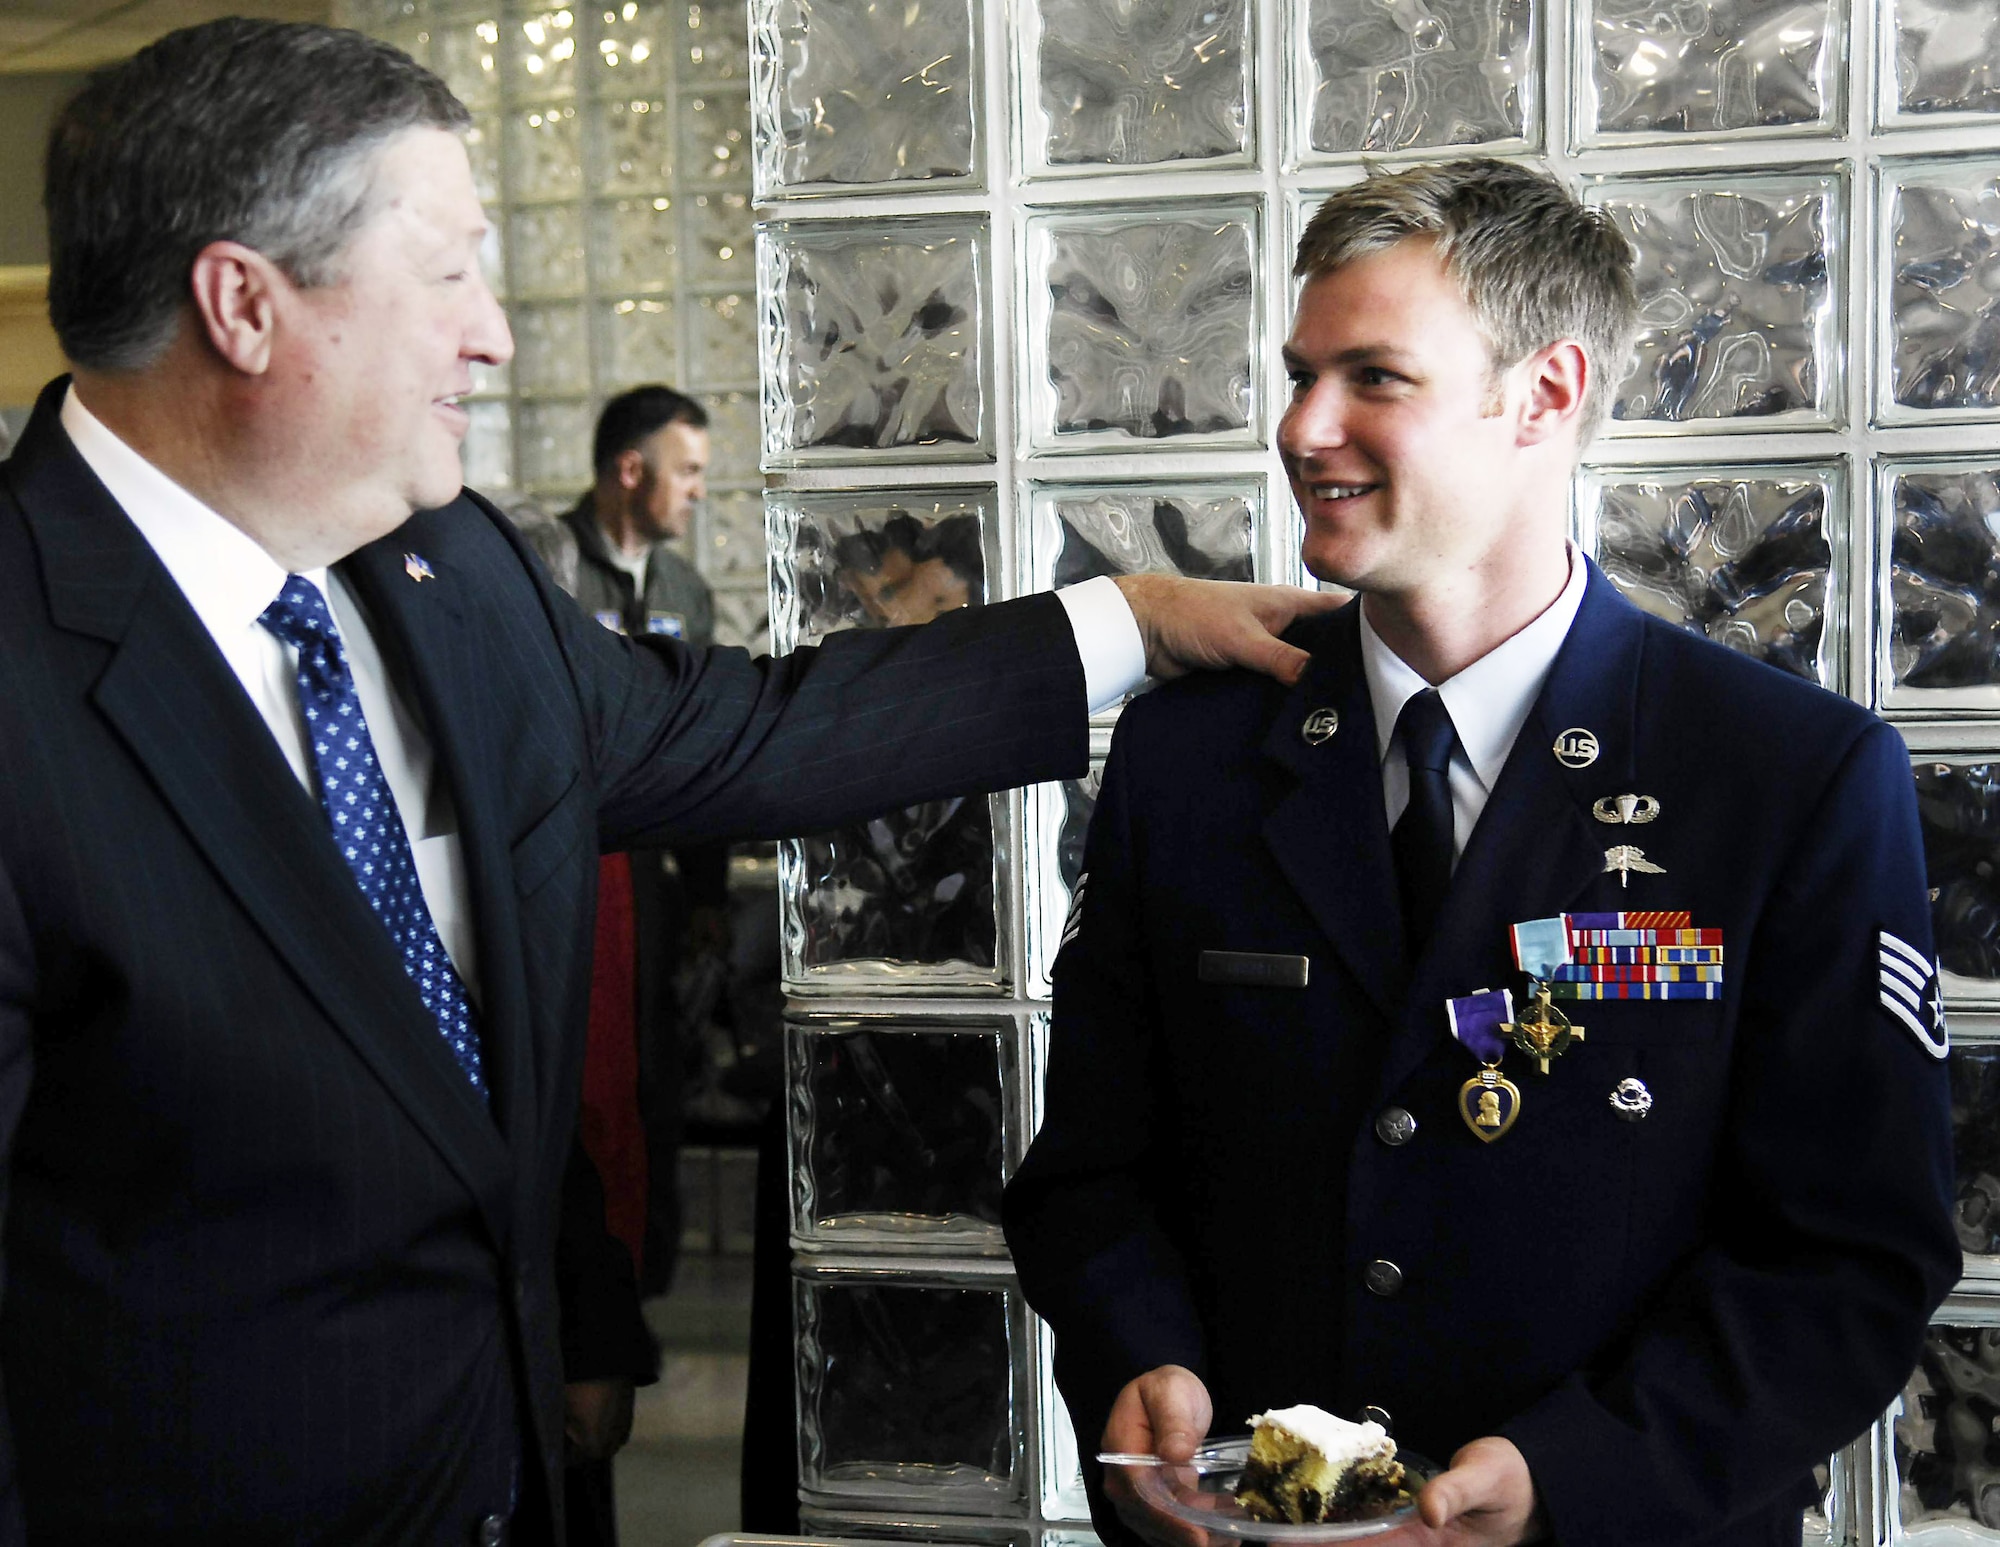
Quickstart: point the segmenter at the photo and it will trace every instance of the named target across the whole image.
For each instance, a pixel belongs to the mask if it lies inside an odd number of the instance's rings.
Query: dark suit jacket
[[[1857,706],[1643,616],[1593,568],[1580,612],[1464,852],[1431,944],[1406,961],[1355,608],[1303,628],[1314,664],[1293,691],[1240,676],[1177,683],[1135,702],[1119,725],[1090,834],[1079,934],[1058,958],[1045,1124],[1006,1196],[1007,1234],[1028,1299],[1054,1325],[1057,1375],[1087,1453],[1125,1381],[1167,1362],[1204,1375],[1224,1434],[1261,1410],[1308,1401],[1351,1418],[1366,1403],[1388,1410],[1398,1442],[1440,1462],[1476,1435],[1508,1435],[1524,1453],[1565,1547],[1796,1541],[1811,1468],[1878,1417],[1913,1369],[1925,1320],[1956,1279],[1946,1067],[1878,1002],[1879,929],[1929,952],[1931,936],[1909,761],[1898,736]],[[1490,1146],[1467,1131],[1455,1103],[1477,1064],[1448,1034],[1446,999],[1515,983],[1506,927],[1565,911],[1688,908],[1697,926],[1724,930],[1725,986],[1720,1001],[1584,1002],[1566,1006],[1588,1035],[1542,1075],[1513,1051],[1502,1069],[1523,1092],[1518,1122]],[[1204,949],[1308,956],[1306,989],[1223,986],[1197,976]],[[1661,814],[1644,828],[1602,825],[1592,803],[1623,792],[1655,796]],[[1602,751],[1588,768],[1563,767],[1551,749],[1568,728],[1594,731]],[[1606,874],[1607,848],[1636,842],[1664,874]],[[1654,1097],[1644,1120],[1621,1120],[1607,1098],[1629,1076]],[[1373,1120],[1391,1107],[1416,1118],[1408,1143],[1378,1136]],[[1377,1258],[1402,1269],[1401,1291],[1385,1297],[1363,1286]],[[1333,739],[1308,745],[1300,726],[1321,706],[1339,711]]]
[[[473,495],[415,518],[341,565],[429,735],[456,804],[476,922],[489,1112],[468,1087],[331,843],[325,823],[179,590],[59,428],[60,381],[48,390],[0,482],[0,1145],[7,1162],[0,1364],[12,1441],[0,1450],[0,1541],[57,1543],[462,1542],[517,1497],[520,1540],[547,1539],[562,1447],[550,1238],[577,1105],[599,847],[810,830],[953,790],[998,788],[1083,767],[1086,755],[1082,673],[1060,604],[1046,596],[955,615],[923,630],[858,632],[780,661],[624,641],[577,613],[494,509]],[[436,578],[412,580],[404,554],[422,555]]]

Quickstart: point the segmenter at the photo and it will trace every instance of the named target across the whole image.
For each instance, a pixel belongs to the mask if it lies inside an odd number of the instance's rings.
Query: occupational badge
[[[1604,873],[1619,873],[1622,886],[1629,886],[1629,873],[1636,871],[1643,874],[1665,874],[1664,868],[1648,860],[1642,849],[1636,846],[1620,844],[1606,849]]]
[[[1620,1081],[1609,1096],[1609,1102],[1615,1114],[1624,1121],[1633,1122],[1643,1120],[1652,1109],[1653,1096],[1641,1080],[1629,1077]]]
[[[1592,813],[1598,822],[1615,825],[1638,825],[1652,822],[1660,815],[1661,805],[1656,797],[1632,794],[1603,797],[1594,803]]]

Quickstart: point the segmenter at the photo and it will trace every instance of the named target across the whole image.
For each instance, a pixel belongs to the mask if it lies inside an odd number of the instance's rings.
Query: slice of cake
[[[1251,1517],[1272,1522],[1306,1523],[1377,1518],[1412,1502],[1403,1466],[1395,1458],[1396,1446],[1378,1422],[1350,1423],[1311,1405],[1302,1405],[1252,1416],[1252,1438],[1247,1462],[1235,1495]]]

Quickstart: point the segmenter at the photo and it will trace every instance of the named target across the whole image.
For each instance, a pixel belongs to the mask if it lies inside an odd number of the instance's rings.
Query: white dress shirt
[[[1461,855],[1575,618],[1585,590],[1588,569],[1571,548],[1568,581],[1556,600],[1526,627],[1437,687],[1458,735],[1447,774],[1454,810],[1454,864]],[[1362,660],[1375,718],[1387,819],[1392,830],[1409,802],[1408,762],[1395,727],[1405,702],[1430,685],[1379,638],[1363,608],[1360,624]]]
[[[90,413],[71,387],[61,410],[61,423],[83,459],[134,523],[179,587],[263,719],[303,787],[317,799],[317,785],[296,688],[296,651],[256,621],[282,589],[287,573],[255,540],[147,462]],[[479,990],[470,894],[449,785],[437,772],[424,724],[387,674],[362,603],[337,575],[323,568],[304,574],[325,595],[340,631],[380,765],[409,833],[419,883],[443,944],[475,1000]],[[1089,708],[1094,712],[1134,689],[1146,675],[1143,647],[1135,618],[1114,582],[1102,577],[1057,592],[1072,626],[1084,668]]]

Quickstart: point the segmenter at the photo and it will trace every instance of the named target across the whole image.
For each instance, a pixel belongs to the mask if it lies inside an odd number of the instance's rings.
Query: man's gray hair
[[[1334,192],[1313,216],[1299,243],[1293,274],[1308,281],[1412,238],[1429,239],[1485,335],[1496,374],[1560,339],[1574,339],[1584,350],[1591,374],[1579,430],[1579,447],[1586,445],[1609,416],[1616,384],[1624,373],[1638,323],[1630,246],[1605,215],[1578,202],[1554,179],[1523,166],[1488,158],[1469,158],[1386,171],[1371,167],[1366,181]]]
[[[44,186],[50,245],[49,315],[68,359],[104,372],[142,369],[156,362],[174,338],[189,300],[193,258],[215,240],[237,241],[262,253],[302,287],[336,282],[347,243],[369,214],[378,151],[403,130],[422,127],[461,131],[471,118],[442,81],[387,44],[332,27],[231,18],[170,33],[128,60],[96,72],[59,115],[49,137]]]

